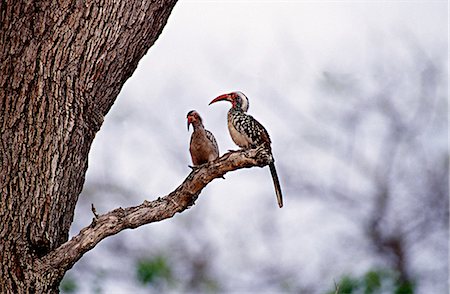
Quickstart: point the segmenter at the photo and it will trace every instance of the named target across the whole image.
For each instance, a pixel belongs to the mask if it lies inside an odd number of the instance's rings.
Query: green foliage
[[[381,288],[382,282],[382,275],[380,272],[374,271],[370,271],[365,274],[364,278],[365,289],[364,293],[373,293],[377,290]]]
[[[395,291],[395,294],[414,294],[414,284],[408,281],[405,281],[399,285]]]
[[[355,289],[359,288],[358,287],[358,280],[354,279],[350,277],[344,276],[338,284],[340,294],[347,294],[354,293]],[[334,292],[329,292],[332,293]]]
[[[59,288],[62,293],[74,293],[77,289],[77,285],[74,279],[73,279],[69,277],[65,277],[60,284],[60,286]]]
[[[360,277],[354,277],[346,276],[342,277],[340,281],[336,283],[338,290],[335,289],[327,292],[327,294],[382,294],[386,293],[399,294],[414,294],[414,284],[410,281],[402,281],[396,271],[379,269],[370,271]]]
[[[150,284],[157,284],[163,282],[171,282],[172,278],[172,272],[167,260],[164,256],[159,255],[152,258],[139,261],[137,265],[137,277],[140,282],[145,285]]]

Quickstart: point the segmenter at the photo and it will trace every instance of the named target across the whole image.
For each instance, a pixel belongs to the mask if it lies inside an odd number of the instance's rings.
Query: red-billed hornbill
[[[189,125],[192,123],[194,130],[191,136],[190,145],[189,149],[194,167],[207,163],[214,160],[219,157],[219,152],[218,145],[215,138],[212,133],[204,128],[200,115],[194,110],[188,112],[187,117],[187,126],[189,131]]]
[[[210,104],[220,101],[228,101],[232,103],[232,107],[228,112],[228,128],[232,139],[240,148],[247,149],[263,145],[270,152],[272,160],[269,165],[274,185],[279,207],[281,208],[283,205],[282,193],[281,188],[277,174],[271,149],[271,141],[268,133],[264,127],[255,119],[246,113],[249,107],[249,102],[247,97],[241,92],[232,92],[232,93],[221,95],[216,98],[209,103]]]

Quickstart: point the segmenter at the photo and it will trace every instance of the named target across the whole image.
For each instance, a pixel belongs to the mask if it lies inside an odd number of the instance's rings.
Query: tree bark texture
[[[56,292],[64,271],[51,270],[43,271],[42,260],[67,240],[77,200],[82,188],[87,167],[88,153],[96,132],[100,129],[104,117],[114,102],[125,81],[130,77],[142,57],[157,39],[166,23],[176,0],[85,1],[11,1],[5,0],[0,2],[0,202],[0,293]]]

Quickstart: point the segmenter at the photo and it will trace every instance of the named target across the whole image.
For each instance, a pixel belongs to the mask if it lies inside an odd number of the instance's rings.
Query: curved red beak
[[[231,101],[229,102],[233,101],[231,99],[231,95],[229,94],[224,94],[222,95],[221,95],[212,100],[209,104],[210,106],[213,103],[220,101]]]
[[[191,117],[188,116],[187,119],[187,128],[189,132],[189,127],[192,122]]]

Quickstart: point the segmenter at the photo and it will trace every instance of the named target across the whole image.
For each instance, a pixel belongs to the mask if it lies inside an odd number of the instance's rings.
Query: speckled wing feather
[[[230,111],[230,117],[231,123],[238,132],[246,137],[250,146],[258,146],[264,144],[266,144],[269,149],[271,141],[268,133],[264,127],[255,119],[250,115],[246,115],[248,114],[238,111]]]
[[[219,153],[219,148],[216,140],[214,136],[209,130],[205,130],[207,139],[212,143],[217,153],[218,156]]]
[[[242,111],[231,109],[228,115],[230,133],[234,142],[239,146],[246,148],[264,145],[271,154],[271,141],[267,130],[255,119],[252,116],[248,115]],[[274,162],[273,160],[269,165],[270,170],[276,194],[278,204],[280,208],[283,206],[283,201],[281,187]]]

